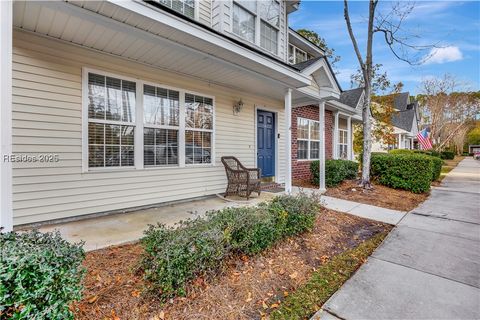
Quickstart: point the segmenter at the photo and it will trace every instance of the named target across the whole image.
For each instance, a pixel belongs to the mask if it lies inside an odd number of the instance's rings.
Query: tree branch
[[[365,65],[359,49],[358,46],[351,24],[348,7],[348,1],[344,0],[344,17],[346,21],[348,31],[358,60],[363,73],[365,70]]]

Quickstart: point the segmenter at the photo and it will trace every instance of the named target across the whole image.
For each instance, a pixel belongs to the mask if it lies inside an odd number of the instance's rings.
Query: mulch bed
[[[108,248],[87,253],[85,262],[88,272],[84,282],[85,288],[83,300],[75,304],[77,319],[167,319],[265,319],[271,311],[276,309],[284,298],[307,281],[314,270],[334,256],[354,247],[377,234],[392,228],[388,225],[333,211],[322,209],[313,230],[301,236],[285,240],[262,254],[252,257],[243,256],[235,257],[228,261],[222,273],[211,279],[198,278],[190,287],[186,297],[179,297],[171,300],[163,306],[155,299],[141,294],[144,283],[140,273],[133,270],[143,250],[139,243]]]
[[[325,195],[338,198],[377,206],[402,211],[410,211],[426,200],[429,195],[429,193],[416,194],[405,190],[391,188],[377,184],[372,184],[373,189],[369,190],[365,190],[357,186],[357,181],[353,180],[348,180],[342,182],[339,186],[327,189]]]

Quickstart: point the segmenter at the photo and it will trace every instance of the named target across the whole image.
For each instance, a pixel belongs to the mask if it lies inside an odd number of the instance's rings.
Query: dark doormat
[[[277,187],[279,188],[274,188],[266,190],[263,191],[265,192],[276,193],[280,193],[285,191],[285,189],[283,188]]]

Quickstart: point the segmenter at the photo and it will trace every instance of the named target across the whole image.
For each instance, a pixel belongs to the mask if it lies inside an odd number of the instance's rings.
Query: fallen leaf
[[[268,309],[268,306],[265,302],[264,300],[262,303],[262,306],[264,309]]]
[[[120,319],[116,314],[114,310],[112,308],[111,312],[111,316],[112,320],[120,320]]]
[[[131,293],[132,297],[139,297],[140,295],[140,291],[138,290],[133,290]]]
[[[244,301],[247,302],[247,303],[251,301],[252,301],[252,293],[250,292],[249,291],[247,299]]]
[[[98,295],[97,297],[96,295],[91,297],[86,301],[91,304],[97,301],[98,299]]]
[[[163,310],[162,310],[159,315],[159,318],[162,320],[166,319],[165,318],[165,314]]]
[[[288,276],[292,279],[294,279],[298,277],[298,272],[296,271]]]
[[[271,305],[270,308],[277,308],[280,306],[276,303],[275,303]]]

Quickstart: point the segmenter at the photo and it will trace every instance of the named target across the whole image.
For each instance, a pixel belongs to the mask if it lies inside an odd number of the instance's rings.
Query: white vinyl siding
[[[198,6],[198,13],[199,11],[198,18],[199,22],[211,27],[212,25],[212,4],[211,0],[202,0],[197,2]]]
[[[15,225],[143,206],[221,193],[225,190],[226,180],[224,169],[220,161],[220,156],[235,155],[248,167],[254,167],[256,159],[255,116],[254,105],[267,107],[278,114],[278,132],[285,132],[283,99],[276,100],[219,86],[202,81],[78,47],[15,30],[14,35],[13,74],[13,153],[33,155],[42,153],[59,155],[60,162],[38,163],[13,163],[13,201]],[[122,79],[143,79],[159,87],[182,88],[199,96],[215,97],[214,132],[212,136],[212,144],[215,148],[212,164],[198,165],[146,167],[141,170],[132,167],[115,170],[82,171],[82,71],[83,67],[114,73]],[[285,162],[285,138],[282,133],[278,141],[278,183],[284,183]],[[237,116],[232,113],[232,104],[240,95],[246,106]],[[185,154],[185,150],[179,150],[179,158]]]
[[[319,160],[320,130],[319,122],[313,120],[297,117],[297,160]]]

